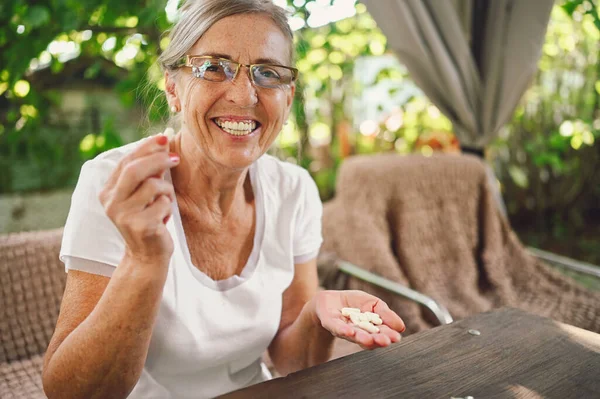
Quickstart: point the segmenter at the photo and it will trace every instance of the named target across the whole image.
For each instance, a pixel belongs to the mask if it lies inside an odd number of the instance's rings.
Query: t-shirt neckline
[[[249,167],[250,180],[255,199],[255,212],[256,224],[252,250],[250,255],[240,274],[232,276],[222,280],[214,280],[207,275],[195,266],[192,261],[183,226],[178,204],[177,199],[173,202],[173,223],[177,238],[177,244],[193,276],[202,284],[211,289],[218,291],[224,291],[232,289],[240,285],[252,277],[259,263],[263,238],[264,238],[265,222],[264,201],[262,189],[258,175],[257,161]],[[171,174],[169,169],[166,175],[167,180],[172,182]]]

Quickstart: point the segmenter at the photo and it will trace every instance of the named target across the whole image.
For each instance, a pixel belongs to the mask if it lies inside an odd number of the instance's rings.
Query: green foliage
[[[344,154],[340,153],[339,136],[340,126],[351,122],[351,109],[354,92],[353,81],[355,61],[358,57],[381,55],[386,51],[386,39],[368,14],[364,5],[356,4],[356,16],[315,28],[306,26],[296,32],[295,43],[296,65],[300,72],[300,80],[297,85],[296,100],[293,107],[289,134],[285,131],[276,151],[279,157],[291,159],[310,170],[319,187],[322,198],[326,199],[333,196],[337,166]],[[292,14],[295,18],[305,21],[309,20],[311,2],[295,6],[288,0],[288,8],[293,10]]]
[[[104,125],[101,133],[97,134],[91,133],[85,136],[81,141],[79,147],[80,153],[85,160],[92,159],[101,153],[113,148],[121,146],[124,144],[122,139],[119,133],[114,126],[114,119],[109,119]]]
[[[56,129],[69,130],[68,126],[53,126],[48,124],[49,113],[60,101],[60,94],[47,88],[52,78],[39,82],[36,73],[47,68],[57,77],[73,72],[70,64],[87,64],[82,77],[90,81],[113,78],[119,83],[115,86],[124,107],[134,107],[136,103],[151,104],[157,93],[157,75],[149,83],[147,72],[158,56],[161,33],[169,26],[165,11],[165,2],[161,0],[147,0],[142,3],[111,0],[46,0],[29,4],[21,0],[9,0],[0,5],[0,106],[0,155],[3,165],[18,165],[28,160],[35,160],[34,164],[52,165],[60,151],[77,152],[78,143],[65,149],[61,140],[49,139]],[[65,186],[72,182],[82,159],[74,156],[67,168],[71,173],[62,173],[55,179],[39,186],[31,185],[26,187],[16,184],[18,171],[15,166],[8,167],[9,175],[0,179],[0,192]],[[107,133],[111,126],[98,126],[98,131],[88,133],[96,136],[96,142],[104,141],[104,145],[94,147],[96,152],[122,144],[118,132]],[[159,101],[149,112],[150,120],[159,120],[167,114],[165,104]],[[73,49],[70,60],[58,51],[59,47]],[[40,151],[30,143],[38,143],[46,150]],[[148,85],[147,91],[139,89]],[[63,162],[72,157],[62,157]],[[84,150],[83,156],[90,156]],[[64,163],[55,167],[61,169]],[[134,53],[133,57],[124,56]],[[92,60],[88,66],[86,60]]]
[[[592,20],[599,31],[600,29],[600,18],[598,10],[597,0],[566,0],[561,6],[566,13],[572,17],[578,18],[583,15],[588,15],[592,17]]]
[[[589,8],[591,3],[584,1],[567,1],[562,8],[557,7],[553,11],[537,75],[533,84],[526,94],[512,121],[491,148],[492,154],[510,214],[516,225],[535,225],[536,231],[544,231],[555,237],[582,234],[597,211],[600,198],[600,93],[597,89],[600,85],[600,35],[597,8]]]

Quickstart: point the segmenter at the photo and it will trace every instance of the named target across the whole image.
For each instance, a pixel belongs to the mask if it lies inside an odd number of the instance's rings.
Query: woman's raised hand
[[[126,245],[126,255],[139,262],[148,263],[166,268],[173,251],[173,241],[165,225],[171,215],[175,195],[173,185],[164,179],[164,175],[167,170],[178,165],[180,160],[177,154],[169,153],[168,136],[158,135],[147,140],[121,160],[108,179],[99,197],[108,217],[112,220],[124,238]]]

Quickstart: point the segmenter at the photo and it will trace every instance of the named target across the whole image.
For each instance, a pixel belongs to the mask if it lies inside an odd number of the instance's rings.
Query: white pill
[[[343,316],[349,317],[350,313],[360,313],[360,309],[356,308],[342,308],[341,312]]]
[[[365,313],[361,313],[360,316],[360,320],[363,321],[370,322],[370,316]]]
[[[349,317],[353,324],[357,325],[361,322],[360,313],[352,312],[351,312],[348,317]]]
[[[365,312],[362,314],[366,315],[367,321],[372,322],[375,320],[380,320],[380,316],[378,314],[371,312]]]
[[[373,324],[378,325],[379,325],[383,324],[382,320],[378,314],[370,312],[365,312],[365,314],[367,314],[369,318],[369,320],[367,320]]]
[[[379,328],[378,328],[370,323],[370,322],[365,321],[361,321],[356,325],[360,328],[370,333],[377,333],[379,332]]]
[[[361,315],[361,320],[370,322],[371,323],[376,325],[380,325],[383,324],[383,323],[379,315],[374,313],[368,312],[366,312]]]
[[[168,127],[164,130],[163,134],[169,138],[170,139],[174,137],[175,133],[173,128],[169,127]]]

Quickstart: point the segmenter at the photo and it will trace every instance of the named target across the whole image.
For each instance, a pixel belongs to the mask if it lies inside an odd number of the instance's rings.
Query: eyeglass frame
[[[280,67],[292,71],[292,79],[290,83],[284,83],[280,85],[288,85],[295,82],[298,78],[299,72],[297,68],[276,64],[259,63],[255,64],[245,64],[237,62],[227,58],[205,55],[185,55],[176,66],[177,68],[182,67],[196,67],[190,62],[194,59],[209,59],[226,61],[237,65],[235,72],[231,79],[226,79],[222,81],[213,81],[202,78],[201,79],[211,82],[220,83],[228,81],[233,82],[240,70],[241,66],[245,66],[248,70],[248,75],[254,86],[265,88],[276,88],[277,86],[268,87],[260,85],[255,82],[253,74],[251,73],[252,67],[261,66],[265,66]]]

